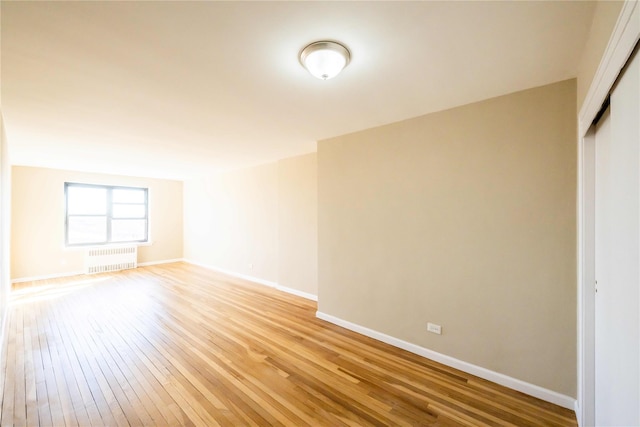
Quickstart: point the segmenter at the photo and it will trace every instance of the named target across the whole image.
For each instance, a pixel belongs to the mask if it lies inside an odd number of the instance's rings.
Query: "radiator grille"
[[[137,268],[137,246],[124,246],[122,247],[116,247],[88,249],[85,255],[85,273],[88,274],[111,272],[120,270]]]

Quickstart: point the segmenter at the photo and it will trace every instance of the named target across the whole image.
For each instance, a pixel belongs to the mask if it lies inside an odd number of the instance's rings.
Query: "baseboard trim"
[[[571,410],[576,410],[576,399],[512,377],[493,371],[411,343],[325,313],[318,311],[316,317],[342,327],[421,356],[476,376],[555,404]]]
[[[0,365],[1,367],[3,362],[2,358],[4,354],[4,341],[6,329],[6,324],[8,320],[9,302],[6,303],[4,312],[1,314],[0,323]]]
[[[317,301],[317,295],[280,285],[276,282],[270,281],[252,276],[243,274],[202,263],[188,259],[183,259],[184,262],[234,277],[271,287],[281,291],[308,299],[313,301]]]
[[[182,258],[178,258],[174,259],[169,259],[165,260],[155,261],[140,263],[137,264],[138,267],[142,267],[158,265],[165,264],[181,262],[182,262],[186,261]]]
[[[72,272],[60,273],[45,275],[25,277],[12,279],[10,283],[19,283],[35,281],[42,280],[54,279],[59,278],[68,277],[80,275],[84,275],[86,273],[83,271],[74,271]]]
[[[86,271],[82,270],[83,271],[76,271],[70,272],[36,276],[25,277],[12,279],[10,283],[19,283],[35,281],[52,279],[75,276],[80,275],[84,275]],[[184,261],[184,259],[181,258],[177,259],[173,259],[140,263],[137,264],[138,267],[142,267],[156,265],[178,262]]]
[[[295,289],[287,287],[281,285],[277,285],[275,288],[278,290],[298,296],[309,300],[316,301],[316,303],[318,299],[316,295]]]

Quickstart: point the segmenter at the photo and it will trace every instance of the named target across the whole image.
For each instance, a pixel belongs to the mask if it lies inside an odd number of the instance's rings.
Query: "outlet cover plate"
[[[442,332],[441,326],[436,324],[432,323],[429,322],[427,325],[427,330],[430,332],[437,334],[441,334]]]

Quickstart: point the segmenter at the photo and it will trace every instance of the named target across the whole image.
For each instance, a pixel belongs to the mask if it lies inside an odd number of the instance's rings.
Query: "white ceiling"
[[[174,2],[1,2],[2,110],[13,164],[184,179],[199,173],[238,168],[314,151],[318,140],[344,134],[536,86],[575,77],[595,4],[588,2],[564,1],[537,2]],[[309,42],[328,38],[343,42],[352,51],[352,62],[337,78],[327,81],[316,80],[299,65],[297,54]]]

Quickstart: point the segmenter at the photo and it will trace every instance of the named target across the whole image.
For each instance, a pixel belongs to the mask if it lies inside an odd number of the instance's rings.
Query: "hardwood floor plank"
[[[15,387],[14,382],[22,380],[16,377],[16,372],[15,361],[16,353],[23,349],[16,349],[15,339],[18,332],[15,327],[16,319],[14,315],[14,310],[10,308],[9,317],[6,327],[8,338],[6,344],[5,360],[2,365],[5,367],[4,376],[4,383],[2,401],[2,406],[0,409],[0,422],[2,427],[9,426],[13,426],[14,422],[14,395]]]
[[[11,381],[7,381],[7,377],[8,341],[8,336],[10,335],[8,329],[10,325],[9,325],[8,321],[5,327],[7,328],[2,340],[0,340],[0,408],[0,426],[4,425],[2,421],[4,412],[3,409],[4,402],[7,392],[5,389],[5,385]],[[8,418],[8,415],[5,416]]]
[[[48,414],[51,421],[51,425],[58,426],[65,425],[64,418],[58,396],[57,386],[53,374],[47,329],[48,320],[47,313],[39,310],[39,306],[35,305],[33,310],[40,314],[36,317],[40,349],[40,359],[42,363],[42,377],[40,381],[46,386],[40,388],[44,393],[38,396],[39,402],[39,413],[45,420]]]
[[[85,320],[74,315],[74,306],[66,303],[58,314],[65,324],[77,325],[73,328],[61,329],[74,373],[76,382],[82,396],[82,400],[89,415],[91,425],[127,425],[126,420],[121,411],[118,402],[114,403],[115,407],[108,410],[107,399],[101,386],[105,381],[101,371],[95,368],[88,359],[92,356],[92,351],[88,344],[92,341],[90,335],[92,331],[87,322],[82,322]],[[119,419],[114,418],[113,412],[117,413]],[[113,403],[115,398],[108,400]]]
[[[83,426],[95,425],[101,422],[101,418],[95,406],[92,395],[88,390],[79,362],[74,346],[74,340],[70,339],[67,328],[62,327],[63,321],[56,324],[55,332],[57,335],[61,344],[58,352],[66,383],[66,388],[69,393],[72,405],[77,418],[78,425]],[[63,310],[57,312],[57,317],[62,319],[66,310],[62,305]]]
[[[266,287],[180,262],[119,272],[24,283],[14,285],[7,332],[0,356],[0,426],[30,425],[53,426],[306,426],[535,426],[576,426],[572,412],[374,340],[315,318],[316,303]]]
[[[17,427],[21,427],[26,426],[26,396],[25,359],[26,352],[17,352],[15,356],[15,376],[23,380],[19,381],[14,382],[14,425]],[[16,348],[25,348],[24,323],[24,311],[17,307],[15,314],[16,318]]]
[[[83,367],[83,371],[88,380],[92,396],[100,414],[104,425],[116,425],[120,427],[128,426],[129,423],[115,395],[112,391],[108,382],[96,360],[87,354],[99,352],[91,346],[92,340],[90,337],[82,335],[76,335],[74,341],[82,344],[85,351],[79,361]]]
[[[28,312],[24,314],[28,317],[23,330],[24,339],[25,375],[25,380],[26,394],[25,398],[26,412],[26,421],[27,425],[41,425],[39,417],[38,402],[37,398],[38,382],[37,366],[39,362],[39,344],[37,338],[37,326],[34,327],[35,324],[32,312]]]

